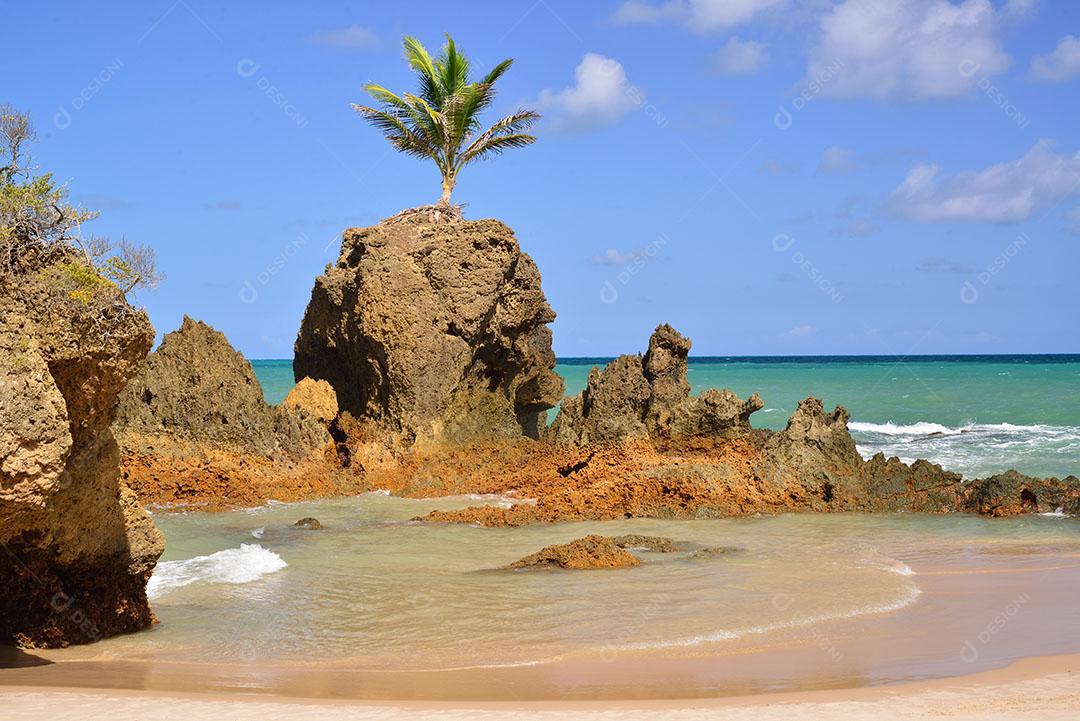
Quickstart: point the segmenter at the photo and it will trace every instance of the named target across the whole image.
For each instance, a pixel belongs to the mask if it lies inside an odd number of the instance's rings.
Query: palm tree
[[[403,42],[406,60],[419,79],[419,94],[404,93],[400,96],[377,84],[368,84],[363,87],[382,107],[375,108],[354,104],[353,108],[383,133],[395,148],[409,155],[434,160],[442,176],[442,193],[437,206],[447,207],[461,168],[474,161],[533,143],[536,138],[524,132],[540,118],[539,114],[531,110],[520,110],[503,118],[482,132],[478,115],[492,103],[495,93],[493,85],[512,65],[513,59],[504,60],[477,82],[470,80],[470,61],[458,51],[452,38],[448,35],[439,57],[433,58],[423,44],[413,37],[405,36]]]

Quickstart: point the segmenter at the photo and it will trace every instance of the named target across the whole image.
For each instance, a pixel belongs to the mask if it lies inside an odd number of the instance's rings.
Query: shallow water
[[[841,403],[852,413],[851,429],[860,451],[866,458],[879,451],[908,461],[924,457],[972,479],[1014,468],[1028,474],[1064,476],[1080,473],[1080,356],[959,356],[955,357],[871,358],[736,358],[690,359],[688,378],[694,394],[708,388],[729,388],[744,397],[758,391],[766,406],[751,417],[754,426],[780,430],[800,399],[812,394],[822,399],[828,408]],[[290,360],[257,360],[252,362],[269,403],[281,402],[293,383]],[[589,370],[607,359],[562,359],[555,369],[565,378],[567,395],[583,390]]]
[[[410,500],[370,493],[359,497],[269,506],[230,513],[159,515],[156,520],[168,538],[168,548],[151,584],[153,605],[162,624],[147,632],[108,640],[94,646],[94,657],[171,661],[278,664],[386,671],[513,667],[654,652],[675,657],[718,654],[776,643],[830,624],[840,636],[860,621],[906,614],[924,602],[922,572],[965,567],[1009,566],[1054,556],[1080,567],[1080,522],[1042,517],[1006,520],[961,516],[810,514],[695,521],[632,520],[617,522],[559,524],[507,529],[413,523],[407,520],[430,510],[476,504],[477,498]],[[564,542],[591,532],[667,535],[687,550],[667,555],[634,550],[643,562],[640,567],[610,571],[502,570],[503,566],[550,543]],[[326,527],[316,532],[290,525],[303,516],[316,516]],[[720,546],[728,550],[712,559],[692,558],[695,549]],[[1064,641],[1080,645],[1080,629],[1074,628]]]

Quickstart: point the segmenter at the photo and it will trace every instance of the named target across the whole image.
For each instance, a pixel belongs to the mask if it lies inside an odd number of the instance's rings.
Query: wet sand
[[[239,721],[287,718],[297,721],[318,721],[364,719],[478,719],[482,721],[501,719],[677,719],[683,721],[706,719],[788,720],[792,719],[841,720],[849,721],[941,717],[960,720],[1037,719],[1044,720],[1075,719],[1080,703],[1080,655],[1027,659],[1003,669],[963,677],[872,688],[797,692],[702,700],[575,702],[482,702],[461,703],[393,702],[375,704],[341,700],[300,701],[256,695],[71,690],[11,686],[0,689],[5,719],[16,721],[108,719],[114,721],[217,721],[224,718]]]

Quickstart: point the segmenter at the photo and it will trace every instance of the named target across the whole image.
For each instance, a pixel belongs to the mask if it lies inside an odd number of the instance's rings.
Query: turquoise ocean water
[[[780,430],[799,400],[811,394],[821,398],[828,408],[841,403],[851,412],[851,430],[864,456],[880,450],[908,461],[921,456],[971,478],[1014,468],[1033,475],[1080,475],[1080,355],[1031,356],[849,357],[771,357],[691,358],[688,376],[694,394],[708,388],[729,388],[744,397],[757,391],[766,405],[750,419],[755,426]],[[279,403],[293,385],[291,360],[257,360],[252,362],[269,403]],[[605,358],[561,358],[556,368],[566,381],[567,395],[583,390],[589,370],[610,360]]]

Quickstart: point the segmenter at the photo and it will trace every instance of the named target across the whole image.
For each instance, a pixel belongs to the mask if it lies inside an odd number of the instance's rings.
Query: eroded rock
[[[344,231],[340,258],[317,279],[295,346],[294,376],[326,380],[336,391],[340,405],[360,422],[372,421],[404,441],[458,442],[481,437],[539,436],[545,422],[545,412],[560,400],[563,380],[555,373],[549,324],[556,316],[544,297],[536,264],[520,248],[510,228],[495,220],[431,222],[420,214],[414,218]]]
[[[151,347],[154,333],[146,314],[131,307],[116,288],[102,283],[86,294],[71,294],[63,281],[75,267],[86,267],[81,253],[57,246],[9,271],[0,272],[0,543],[5,548],[0,557],[0,644],[53,647],[92,642],[109,635],[144,628],[154,621],[145,593],[146,583],[163,548],[163,537],[120,479],[117,445],[109,427],[119,394]]]
[[[963,510],[992,516],[1010,516],[1028,513],[1063,513],[1072,517],[1080,516],[1080,480],[1073,475],[1061,480],[1054,478],[1035,478],[1012,470],[983,479],[977,479],[963,486],[961,505]]]
[[[332,386],[324,380],[316,380],[305,377],[300,380],[287,395],[283,402],[284,406],[303,410],[322,423],[328,425],[337,417],[339,410],[337,396]]]
[[[630,567],[639,565],[640,561],[632,554],[619,547],[611,538],[597,535],[589,535],[565,544],[560,544],[548,546],[509,565],[509,569],[517,569],[541,567],[554,567],[566,569],[602,569]]]
[[[601,369],[595,368],[590,372],[585,390],[578,396],[565,399],[548,436],[558,444],[585,445],[619,442],[637,438],[676,439],[696,437],[732,440],[749,437],[752,432],[749,420],[751,414],[764,405],[757,393],[744,401],[728,390],[710,390],[697,397],[691,397],[686,375],[690,341],[669,325],[663,323],[652,334],[646,355],[621,355]]]
[[[215,328],[185,316],[181,328],[165,335],[160,347],[146,359],[144,367],[123,391],[114,429],[123,451],[122,468],[125,480],[145,503],[213,509],[259,504],[269,499],[286,501],[355,490],[358,484],[354,474],[345,472],[323,417],[329,413],[329,398],[324,395],[309,409],[319,390],[306,383],[298,396],[305,402],[268,406],[250,363]]]

